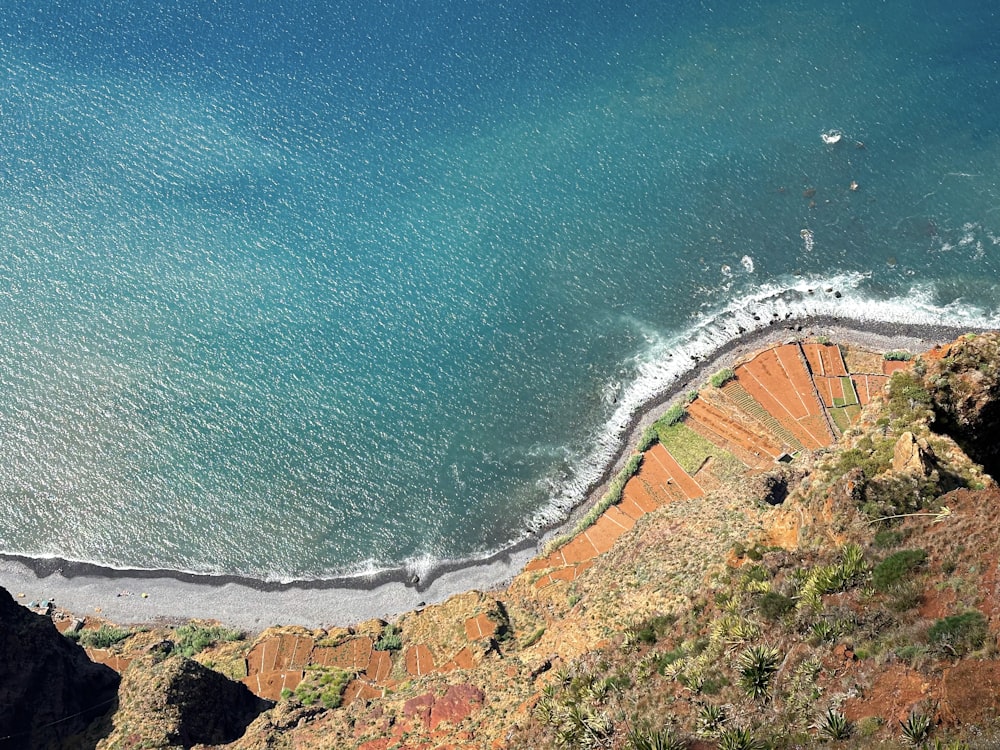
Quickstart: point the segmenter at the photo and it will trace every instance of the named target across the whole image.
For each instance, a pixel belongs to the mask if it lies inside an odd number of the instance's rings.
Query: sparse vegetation
[[[902,550],[887,557],[875,567],[872,573],[872,583],[878,591],[887,592],[897,585],[925,564],[927,557],[927,551],[920,549],[914,550]]]
[[[174,631],[175,643],[175,649],[184,656],[192,657],[207,648],[221,642],[229,642],[239,640],[245,637],[243,631],[231,629],[220,626],[206,626],[194,624],[188,624],[179,627]]]
[[[339,668],[308,668],[303,679],[294,691],[295,698],[304,706],[314,705],[318,702],[326,708],[331,709],[339,707],[342,701],[344,692],[351,678],[351,674]]]
[[[971,610],[964,613],[943,618],[936,621],[929,631],[928,636],[929,642],[952,656],[959,657],[966,655],[981,648],[985,641],[988,631],[986,618],[977,610]]]
[[[392,624],[386,624],[384,627],[380,636],[375,642],[373,648],[377,651],[399,651],[402,647],[402,637],[399,628]]]
[[[715,373],[709,378],[709,382],[712,387],[720,388],[727,383],[736,377],[734,370],[730,368],[724,368]]]
[[[106,649],[126,639],[132,634],[131,630],[108,625],[102,625],[96,630],[89,629],[77,631],[77,640],[79,644],[85,648],[100,649]]]

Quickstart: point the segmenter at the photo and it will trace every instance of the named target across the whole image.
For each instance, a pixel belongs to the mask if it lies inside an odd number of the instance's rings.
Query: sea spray
[[[868,296],[864,290],[867,274],[847,273],[826,277],[812,277],[769,283],[723,305],[718,311],[701,315],[688,330],[672,336],[653,337],[650,346],[637,357],[639,363],[635,379],[626,386],[610,419],[591,437],[591,451],[577,458],[566,476],[552,494],[549,505],[531,519],[530,527],[539,528],[556,524],[581,502],[606,472],[608,464],[621,449],[634,415],[669,391],[699,363],[744,337],[780,325],[786,330],[809,318],[837,319],[848,326],[863,328],[867,323],[985,329],[1000,326],[1000,314],[958,302],[942,305],[937,303],[932,285],[915,285],[905,297],[882,299]],[[691,383],[696,388],[703,384]]]

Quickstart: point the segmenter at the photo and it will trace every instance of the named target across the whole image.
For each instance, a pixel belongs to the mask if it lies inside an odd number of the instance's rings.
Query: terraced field
[[[699,498],[719,484],[719,471],[761,472],[781,461],[793,460],[796,452],[830,445],[885,384],[891,371],[909,366],[909,362],[889,362],[867,352],[850,352],[846,360],[837,346],[815,342],[776,345],[734,366],[734,378],[718,388],[706,385],[688,406],[683,420],[659,431],[660,440],[647,450],[637,472],[626,482],[619,501],[607,508],[594,524],[546,556],[537,558],[526,566],[536,590],[575,580],[643,516],[671,502]],[[401,647],[389,652],[375,649],[377,632],[353,633],[335,645],[320,645],[308,634],[283,633],[257,642],[246,658],[246,685],[259,696],[277,700],[283,690],[294,690],[311,669],[338,669],[353,675],[343,696],[344,703],[378,697],[404,680],[431,673],[471,668],[489,653],[488,645],[503,625],[479,593],[476,616],[458,616],[454,634],[435,639],[431,633],[405,638]],[[109,652],[91,651],[91,657],[123,670]]]
[[[854,353],[850,360],[869,372],[849,370],[839,346],[813,342],[776,345],[735,366],[733,379],[718,388],[706,386],[688,406],[682,422],[659,430],[660,440],[646,452],[639,470],[626,484],[619,503],[608,508],[596,523],[564,546],[528,564],[527,570],[543,572],[534,585],[539,588],[575,579],[595,556],[603,553],[644,514],[674,500],[698,498],[717,484],[710,471],[714,462],[738,462],[747,473],[764,470],[802,450],[812,450],[832,444],[887,381],[886,370],[898,369],[899,364],[868,353]]]

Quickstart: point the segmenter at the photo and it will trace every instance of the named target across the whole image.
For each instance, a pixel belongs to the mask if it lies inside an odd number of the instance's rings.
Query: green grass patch
[[[852,379],[848,376],[841,376],[840,379],[845,396],[844,397],[844,405],[859,405],[859,400]]]
[[[202,626],[190,624],[178,627],[174,632],[175,649],[180,653],[189,658],[204,650],[221,642],[231,642],[244,638],[244,632],[237,630],[229,629],[219,626]]]
[[[107,625],[103,625],[96,630],[80,630],[68,637],[76,636],[75,640],[84,648],[101,649],[106,649],[119,642],[123,641],[132,634],[132,630]]]
[[[830,416],[837,427],[843,432],[849,428],[851,423],[851,419],[845,407],[829,409]]]
[[[947,617],[935,622],[928,632],[928,640],[954,656],[961,657],[982,647],[987,635],[987,622],[985,618],[979,611],[973,610],[961,614]]]
[[[927,557],[927,551],[920,549],[912,549],[910,550],[902,550],[887,557],[876,566],[872,573],[872,584],[878,591],[888,592],[907,578],[925,564]]]
[[[301,704],[308,706],[320,703],[325,707],[330,709],[339,707],[342,702],[344,692],[351,679],[351,674],[341,669],[335,668],[315,667],[307,670],[303,679],[295,689],[294,694]]]
[[[544,626],[537,629],[520,643],[521,648],[528,648],[536,644],[542,637],[546,630]]]
[[[719,449],[703,437],[684,425],[679,423],[659,429],[659,438],[661,443],[688,474],[693,474],[698,470],[708,457],[719,452]]]
[[[730,368],[724,368],[713,374],[709,379],[710,385],[716,388],[720,388],[727,383],[736,377],[734,370]]]

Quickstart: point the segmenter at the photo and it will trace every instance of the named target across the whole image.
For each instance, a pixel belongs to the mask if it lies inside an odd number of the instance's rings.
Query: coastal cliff
[[[670,748],[863,747],[893,747],[939,740],[942,747],[988,747],[1000,742],[1000,660],[996,641],[1000,628],[1000,550],[992,512],[1000,493],[990,474],[1000,468],[1000,335],[967,336],[917,357],[904,352],[879,353],[819,340],[792,341],[769,348],[714,374],[698,393],[676,402],[643,434],[637,451],[572,535],[557,540],[502,591],[464,593],[388,622],[371,621],[346,629],[276,628],[250,638],[210,623],[125,630],[92,620],[77,637],[92,658],[123,672],[118,702],[88,729],[70,724],[79,746],[108,748],[222,746],[233,748],[532,748],[543,747]],[[39,617],[52,644],[15,650],[23,663],[74,650],[71,673],[99,669]],[[75,710],[47,696],[20,713],[39,726]],[[5,604],[4,627],[23,614]]]

